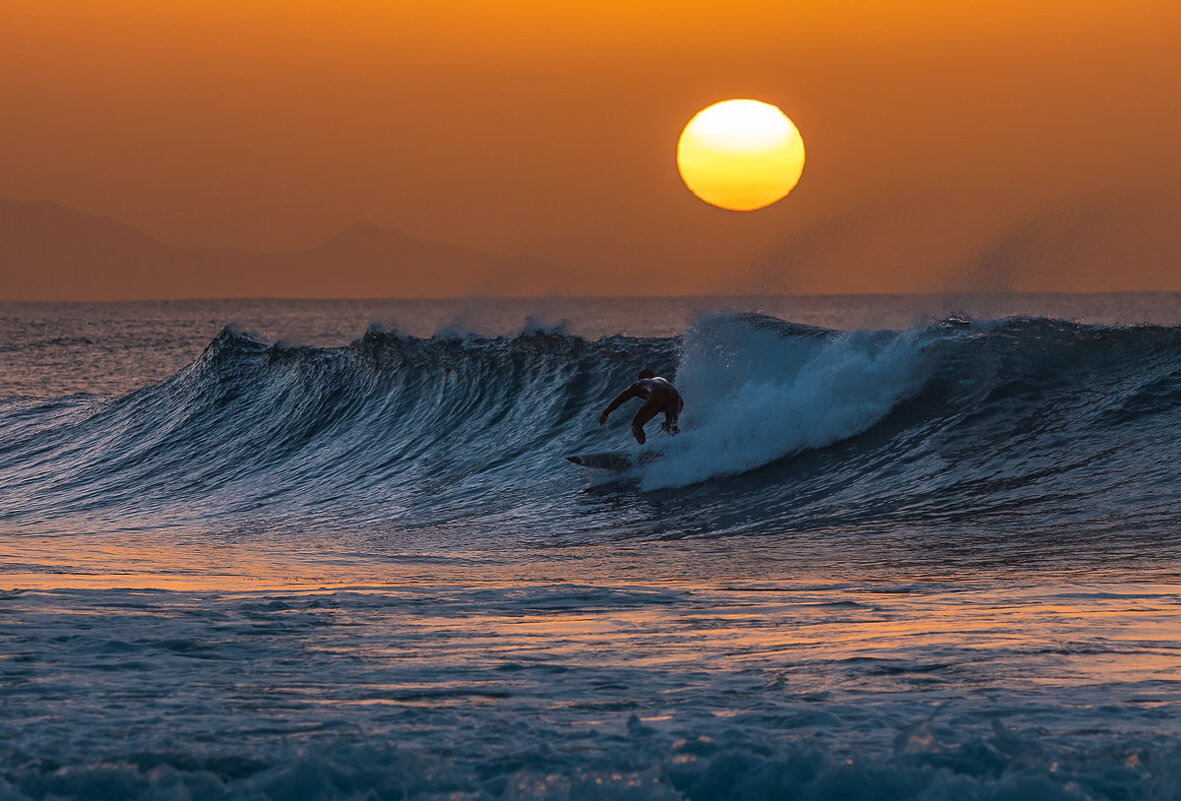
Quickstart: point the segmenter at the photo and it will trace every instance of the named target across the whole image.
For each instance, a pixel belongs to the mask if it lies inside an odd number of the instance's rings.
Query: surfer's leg
[[[665,411],[665,419],[660,428],[671,435],[679,434],[678,419],[679,419],[677,414]]]
[[[675,408],[664,408],[665,420],[659,428],[669,434],[674,435],[679,433],[679,414],[683,407],[683,401],[678,396],[675,403]]]
[[[632,423],[632,431],[639,444],[643,445],[646,441],[646,436],[642,427],[653,418],[660,410],[658,405],[648,401],[641,406],[634,417]]]

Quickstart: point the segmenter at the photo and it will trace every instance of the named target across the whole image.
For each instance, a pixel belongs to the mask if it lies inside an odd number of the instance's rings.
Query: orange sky
[[[0,4],[0,197],[53,201],[116,218],[171,245],[293,249],[313,246],[350,223],[368,221],[426,239],[599,271],[603,293],[951,291],[961,289],[1181,289],[1181,6],[1174,2],[784,2],[432,2],[261,0],[45,0]],[[799,126],[809,154],[802,182],[787,199],[763,211],[735,214],[704,205],[682,186],[673,157],[682,125],[701,107],[728,97],[754,97],[779,105]]]

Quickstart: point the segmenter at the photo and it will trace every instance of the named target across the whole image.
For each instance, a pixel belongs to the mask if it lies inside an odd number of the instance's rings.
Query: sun
[[[765,207],[781,199],[791,192],[801,177],[805,158],[803,142],[798,129],[777,106],[752,99],[732,99],[710,105],[695,115],[684,128],[677,147],[677,164],[686,186],[703,201],[729,210],[748,211]]]

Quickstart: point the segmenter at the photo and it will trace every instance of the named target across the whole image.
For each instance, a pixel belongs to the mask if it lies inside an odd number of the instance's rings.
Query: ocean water
[[[0,799],[1038,799],[1181,799],[1181,295],[732,298],[511,301],[226,301],[104,304],[0,304]],[[601,429],[597,413],[644,365],[672,378],[686,399],[681,434],[634,445],[626,405]],[[630,470],[611,474],[570,465],[565,454],[606,450],[646,455]]]

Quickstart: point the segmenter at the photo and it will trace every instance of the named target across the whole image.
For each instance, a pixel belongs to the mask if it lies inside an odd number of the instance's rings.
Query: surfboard
[[[590,468],[617,471],[625,470],[631,467],[633,463],[631,456],[625,453],[601,452],[603,453],[593,453],[569,455],[564,458],[575,464]]]

